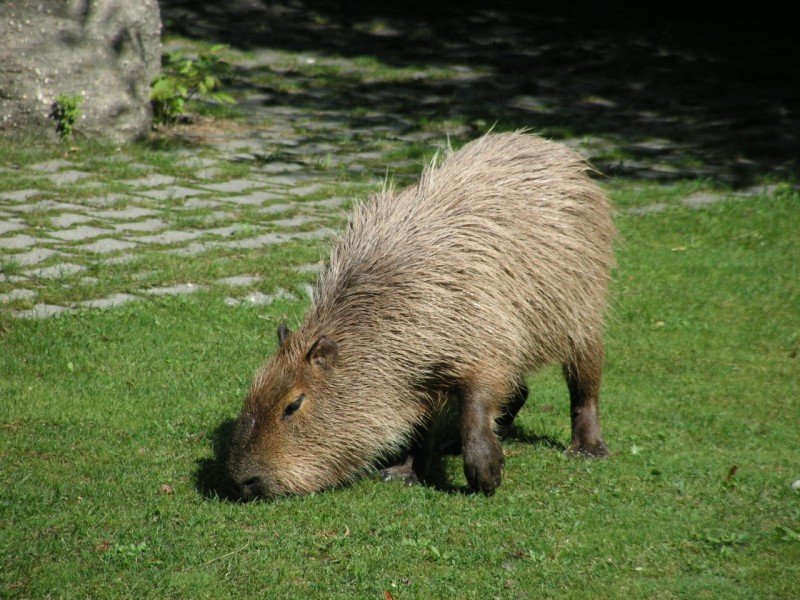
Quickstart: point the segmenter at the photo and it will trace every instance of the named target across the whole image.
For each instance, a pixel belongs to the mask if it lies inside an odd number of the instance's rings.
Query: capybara
[[[612,244],[616,234],[607,197],[585,174],[590,168],[580,156],[564,146],[522,132],[485,135],[425,168],[418,183],[399,192],[388,186],[355,208],[347,227],[334,244],[328,264],[318,278],[310,310],[295,333],[282,324],[278,330],[279,348],[254,379],[233,434],[227,470],[245,498],[307,493],[345,483],[373,469],[380,460],[409,448],[437,411],[448,401],[457,407],[465,474],[470,488],[491,494],[500,483],[504,457],[497,433],[500,422],[507,425],[526,398],[525,375],[546,364],[561,363],[569,391],[572,435],[568,453],[607,456],[599,425],[598,401],[603,355],[602,332],[606,293],[613,261]]]

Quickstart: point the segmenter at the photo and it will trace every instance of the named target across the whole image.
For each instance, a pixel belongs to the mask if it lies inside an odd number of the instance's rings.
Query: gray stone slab
[[[10,313],[17,318],[36,319],[49,318],[49,317],[61,314],[74,312],[74,310],[67,307],[56,305],[51,305],[43,303],[35,304],[30,310],[17,311]]]
[[[155,244],[172,244],[179,243],[195,239],[203,235],[203,231],[166,231],[158,234],[143,236],[139,236],[133,239],[137,242]]]
[[[34,298],[37,294],[34,290],[23,289],[19,289],[15,289],[10,292],[6,293],[0,294],[0,303],[5,303],[10,302],[16,300],[28,300]]]
[[[177,295],[193,293],[201,289],[204,289],[204,286],[190,283],[181,284],[170,286],[152,288],[141,290],[142,293],[161,296],[168,295]]]
[[[195,242],[181,248],[169,250],[166,253],[182,256],[193,256],[209,250],[216,246],[217,242]]]
[[[245,179],[237,179],[211,184],[203,184],[202,188],[209,190],[227,193],[234,193],[241,192],[258,187],[263,187],[263,182],[255,180]]]
[[[239,299],[229,297],[224,300],[225,304],[229,306],[246,305],[268,305],[278,299],[286,299],[295,300],[296,296],[283,289],[279,289],[273,294],[263,294],[262,292],[256,291],[250,293],[243,298]]]
[[[194,209],[215,208],[221,205],[220,201],[201,198],[191,198],[185,202],[182,207],[184,209]]]
[[[212,166],[213,165],[218,164],[219,160],[205,157],[192,156],[181,159],[175,162],[175,165],[198,169]]]
[[[209,167],[211,168],[202,169],[192,174],[195,179],[213,179],[219,176],[221,169],[214,167]]]
[[[223,278],[216,280],[216,284],[234,287],[243,287],[250,286],[260,281],[262,277],[256,276],[241,275],[243,276],[235,276]]]
[[[254,249],[278,243],[284,242],[291,239],[291,235],[282,233],[267,233],[256,237],[227,242],[218,242],[219,246],[228,248],[249,249]]]
[[[277,176],[272,176],[264,179],[264,183],[267,184],[287,187],[288,186],[295,186],[305,179],[300,175],[295,176],[281,175]]]
[[[296,227],[312,222],[316,221],[316,219],[310,216],[304,215],[298,215],[293,217],[284,219],[280,219],[272,221],[270,223],[277,226],[290,228],[291,227]]]
[[[259,210],[258,212],[264,214],[272,214],[284,212],[298,207],[299,203],[278,203],[276,204],[270,205]]]
[[[61,171],[47,175],[44,178],[49,180],[56,185],[64,185],[73,183],[89,175],[89,173],[75,170],[67,170],[65,171]]]
[[[270,173],[280,173],[293,172],[302,169],[302,166],[296,163],[282,162],[270,162],[265,164],[257,169],[261,172]]]
[[[121,255],[110,258],[103,260],[103,264],[110,265],[119,265],[129,263],[137,259],[137,255],[133,254],[121,254]]]
[[[252,193],[238,196],[228,196],[216,199],[219,200],[240,205],[259,205],[267,201],[275,200],[286,196],[267,191],[257,191]]]
[[[130,222],[113,224],[112,226],[119,231],[142,232],[151,232],[166,228],[168,224],[160,219],[150,219],[142,221]]]
[[[81,278],[78,283],[85,286],[92,285],[99,283],[99,279],[95,277],[87,276]]]
[[[130,241],[120,240],[109,238],[105,238],[92,243],[73,247],[76,249],[91,252],[98,254],[104,254],[122,250],[128,250],[137,246],[136,244]]]
[[[32,165],[31,164],[28,168],[32,170],[51,173],[56,172],[63,168],[72,167],[76,166],[76,163],[62,159],[53,159]]]
[[[27,228],[27,225],[16,220],[2,220],[0,223],[0,235],[4,235],[12,232]]]
[[[155,214],[155,211],[137,206],[130,206],[122,209],[111,209],[99,211],[89,211],[88,214],[101,219],[126,220],[132,220],[147,216],[151,216]]]
[[[293,239],[311,240],[314,239],[323,239],[331,236],[335,233],[331,230],[327,229],[317,229],[317,230],[301,232],[290,233],[289,237]]]
[[[49,279],[60,279],[87,270],[84,266],[71,263],[60,263],[51,266],[32,270],[25,272],[30,276]]]
[[[305,283],[301,286],[302,288],[304,293],[308,299],[313,300],[314,290],[314,286],[310,285],[312,284]]]
[[[775,184],[761,184],[748,187],[743,189],[738,192],[738,195],[749,196],[771,196],[778,190],[779,186]]]
[[[308,196],[317,193],[325,187],[321,184],[311,184],[305,186],[293,188],[287,191],[292,194],[296,196]]]
[[[238,223],[228,226],[204,230],[203,230],[202,234],[210,234],[222,236],[230,236],[241,231],[253,230],[253,226],[249,225],[241,224]]]
[[[124,194],[113,193],[109,193],[98,196],[84,199],[83,202],[96,207],[105,207],[109,206],[130,200],[132,196]]]
[[[318,273],[322,271],[323,267],[323,263],[310,263],[308,264],[302,265],[295,267],[294,271],[301,273]]]
[[[80,226],[75,228],[58,231],[54,231],[50,233],[51,236],[66,241],[77,241],[86,240],[113,233],[112,230],[88,226]]]
[[[61,214],[50,218],[51,225],[61,228],[66,228],[76,224],[84,223],[93,220],[93,218],[83,214],[69,213],[63,213]]]
[[[129,294],[121,293],[117,293],[107,297],[85,301],[79,303],[76,305],[83,308],[106,309],[120,306],[129,302],[139,299],[139,297]]]
[[[51,210],[81,211],[83,207],[77,205],[58,202],[51,200],[42,200],[29,204],[21,204],[5,207],[9,210],[25,213],[38,212],[45,212]]]
[[[156,187],[174,183],[176,179],[175,177],[163,175],[164,174],[155,173],[140,178],[122,181],[121,183],[137,187]]]
[[[13,255],[13,260],[17,262],[17,264],[24,266],[40,263],[50,257],[61,253],[45,248],[36,248],[24,253],[20,253]]]
[[[652,214],[662,212],[667,209],[669,205],[662,203],[655,203],[648,205],[639,207],[635,207],[628,209],[628,213],[636,215],[641,215]]]
[[[27,200],[34,196],[42,194],[42,190],[32,189],[25,189],[23,190],[15,190],[13,191],[0,193],[0,200],[6,200],[14,202],[22,202]]]
[[[28,246],[32,246],[39,240],[24,233],[20,233],[12,237],[4,237],[0,238],[0,248],[4,248],[7,250],[18,250],[21,248],[27,248]],[[20,229],[25,229],[25,227],[21,227]]]
[[[200,190],[179,186],[172,186],[174,187],[137,192],[138,194],[152,199],[161,201],[168,200],[178,200],[186,198],[206,194],[205,190]]]
[[[682,200],[682,204],[691,208],[703,208],[724,200],[724,196],[719,194],[703,192],[696,192],[687,197]]]

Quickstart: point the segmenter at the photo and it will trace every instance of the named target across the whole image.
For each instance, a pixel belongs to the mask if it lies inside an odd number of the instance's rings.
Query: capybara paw
[[[464,451],[464,470],[467,481],[471,489],[475,491],[480,491],[487,495],[492,495],[501,482],[504,457],[499,443],[489,448],[483,448],[476,452]]]
[[[399,464],[381,470],[381,476],[384,481],[402,481],[408,486],[416,485],[419,481],[418,476],[410,466],[403,464]]]
[[[565,453],[570,456],[594,458],[598,458],[599,459],[608,457],[610,453],[608,449],[602,440],[598,440],[590,443],[573,442]]]

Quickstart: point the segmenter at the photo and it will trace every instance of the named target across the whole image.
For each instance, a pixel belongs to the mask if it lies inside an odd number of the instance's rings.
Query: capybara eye
[[[282,418],[284,419],[290,416],[299,409],[305,397],[305,394],[300,394],[292,403],[287,406],[285,410]]]

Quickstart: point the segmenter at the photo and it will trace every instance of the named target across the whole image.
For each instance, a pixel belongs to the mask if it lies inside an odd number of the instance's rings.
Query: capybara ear
[[[325,370],[331,367],[335,364],[338,354],[338,346],[336,342],[324,336],[318,339],[311,347],[306,356],[306,360],[311,364]]]
[[[282,346],[285,342],[289,334],[291,333],[288,327],[285,323],[281,323],[277,329],[277,333],[279,341],[279,345]]]

